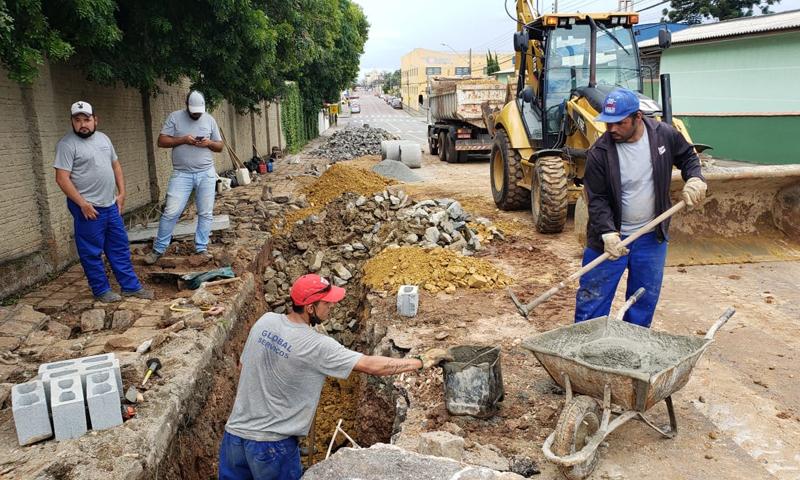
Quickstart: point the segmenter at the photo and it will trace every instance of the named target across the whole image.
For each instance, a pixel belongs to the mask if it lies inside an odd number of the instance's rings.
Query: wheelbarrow
[[[522,346],[532,352],[554,381],[566,391],[566,399],[555,429],[547,438],[542,448],[546,459],[557,464],[565,477],[572,480],[583,479],[593,471],[598,462],[597,448],[609,434],[631,419],[638,418],[666,438],[674,438],[678,429],[671,396],[686,384],[697,361],[713,341],[714,334],[735,312],[733,308],[728,308],[703,337],[683,336],[660,332],[622,321],[624,313],[645,291],[641,288],[626,303],[615,318],[605,316],[562,327],[524,340]],[[662,400],[666,403],[670,424],[669,429],[658,427],[643,414]]]

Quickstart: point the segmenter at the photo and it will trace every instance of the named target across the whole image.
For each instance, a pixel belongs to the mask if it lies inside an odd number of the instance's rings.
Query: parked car
[[[394,98],[391,103],[392,108],[397,109],[401,109],[403,108],[401,99],[399,98]]]
[[[360,104],[356,102],[351,102],[350,107],[350,113],[361,113]]]

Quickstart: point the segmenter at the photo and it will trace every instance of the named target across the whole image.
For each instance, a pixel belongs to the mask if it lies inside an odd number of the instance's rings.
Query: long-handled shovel
[[[572,274],[529,303],[524,305],[509,287],[508,292],[517,309],[522,316],[527,318],[531,310],[547,300],[571,282],[579,278],[609,258],[609,253],[604,253]],[[654,228],[662,222],[684,208],[687,204],[682,200],[638,230],[634,233],[626,238],[621,243],[622,246],[626,246]]]

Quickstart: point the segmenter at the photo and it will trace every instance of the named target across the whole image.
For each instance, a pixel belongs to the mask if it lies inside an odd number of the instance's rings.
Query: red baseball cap
[[[298,306],[305,306],[320,301],[335,303],[341,301],[344,297],[346,292],[344,288],[335,286],[328,280],[316,274],[307,274],[298,278],[292,286],[290,293],[291,298],[294,304]]]

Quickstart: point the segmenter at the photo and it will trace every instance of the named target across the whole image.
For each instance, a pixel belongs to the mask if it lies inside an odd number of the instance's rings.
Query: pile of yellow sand
[[[496,267],[487,261],[471,257],[466,257],[445,248],[424,249],[416,247],[387,248],[364,264],[364,283],[372,288],[379,289],[395,290],[402,285],[418,285],[432,293],[440,292],[453,293],[458,288],[490,289],[502,287],[511,284],[511,279]]]
[[[371,171],[341,163],[336,163],[321,175],[318,180],[302,189],[301,193],[306,195],[309,206],[305,208],[287,213],[285,217],[285,225],[290,226],[299,220],[320,212],[329,203],[336,198],[348,192],[366,195],[381,191],[387,186],[396,183]]]

